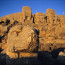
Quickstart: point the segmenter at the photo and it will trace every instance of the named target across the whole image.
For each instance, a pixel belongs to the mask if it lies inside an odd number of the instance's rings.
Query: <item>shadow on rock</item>
[[[28,57],[14,58],[10,58],[8,55],[0,53],[0,65],[65,65],[65,56],[58,56],[57,58],[53,58],[51,54],[52,53],[46,52],[38,52],[38,57]]]
[[[7,55],[5,54],[1,54],[0,52],[0,65],[40,65],[40,62],[37,57],[24,57],[13,59],[15,58],[11,58]]]
[[[38,53],[38,58],[41,62],[41,65],[64,65],[65,63],[65,61],[61,62],[58,60],[60,60],[58,56],[58,58],[53,58],[51,54],[52,53],[46,52],[41,52],[43,51],[39,52]],[[62,57],[61,56],[61,58],[62,58]],[[63,64],[63,62],[64,62],[64,63]]]

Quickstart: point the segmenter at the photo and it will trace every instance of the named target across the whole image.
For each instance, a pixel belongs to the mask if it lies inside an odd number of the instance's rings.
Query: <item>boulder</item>
[[[19,52],[17,51],[26,52],[33,52],[37,51],[38,41],[37,43],[38,37],[37,30],[32,27],[31,27],[27,25],[28,26],[17,25],[19,26],[15,26],[11,28],[8,34],[7,45],[8,45],[7,50],[7,52]]]

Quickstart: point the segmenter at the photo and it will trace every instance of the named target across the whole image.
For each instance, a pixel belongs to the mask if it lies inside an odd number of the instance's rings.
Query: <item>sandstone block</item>
[[[7,52],[7,55],[11,58],[18,58],[18,53],[15,53]]]
[[[53,9],[48,9],[46,10],[47,22],[51,21],[50,22],[52,26],[52,23],[57,23],[54,21],[57,21],[57,15]]]
[[[37,51],[38,42],[37,44],[38,37],[37,34],[36,29],[33,28],[29,26],[23,26],[19,25],[19,26],[12,27],[9,32],[8,34],[8,38],[7,41],[8,47],[7,51],[10,52],[15,52],[19,51],[26,52],[32,52]]]
[[[22,53],[20,51],[19,55],[19,58],[26,57],[37,57],[37,53]]]
[[[36,12],[38,13],[35,14],[34,22],[35,20],[35,24],[37,22],[45,22],[45,18],[44,20],[45,16],[45,13]]]
[[[30,7],[26,6],[25,5],[22,9],[22,11],[23,19],[30,20],[32,15],[32,12]]]

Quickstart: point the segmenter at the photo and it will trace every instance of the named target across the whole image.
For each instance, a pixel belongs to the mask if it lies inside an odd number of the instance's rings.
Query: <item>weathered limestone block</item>
[[[43,13],[37,12],[35,15],[34,21],[36,22],[34,23],[45,22],[45,13]]]
[[[52,26],[52,23],[56,23],[57,21],[57,15],[53,9],[47,9],[46,14],[47,18],[47,22],[51,21],[50,22]]]
[[[24,20],[30,20],[32,16],[32,12],[30,7],[26,6],[25,5],[22,9],[22,15]]]
[[[65,27],[65,15],[58,15],[58,21],[61,26],[61,27]]]
[[[38,42],[37,44],[37,42],[38,36],[36,32],[36,29],[33,28],[29,26],[23,26],[19,25],[19,26],[12,27],[9,32],[8,35],[7,43],[8,45],[7,52],[15,52],[19,51],[26,52],[32,52],[37,51]]]

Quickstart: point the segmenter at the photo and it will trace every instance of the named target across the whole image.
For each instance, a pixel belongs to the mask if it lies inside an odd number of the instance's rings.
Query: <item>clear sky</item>
[[[39,12],[46,13],[46,9],[50,8],[54,9],[57,15],[62,14],[60,15],[65,15],[65,0],[0,0],[0,17],[10,14],[17,13],[18,12],[22,12],[22,8],[23,6],[27,6],[31,7],[33,15],[34,14],[37,12]]]

